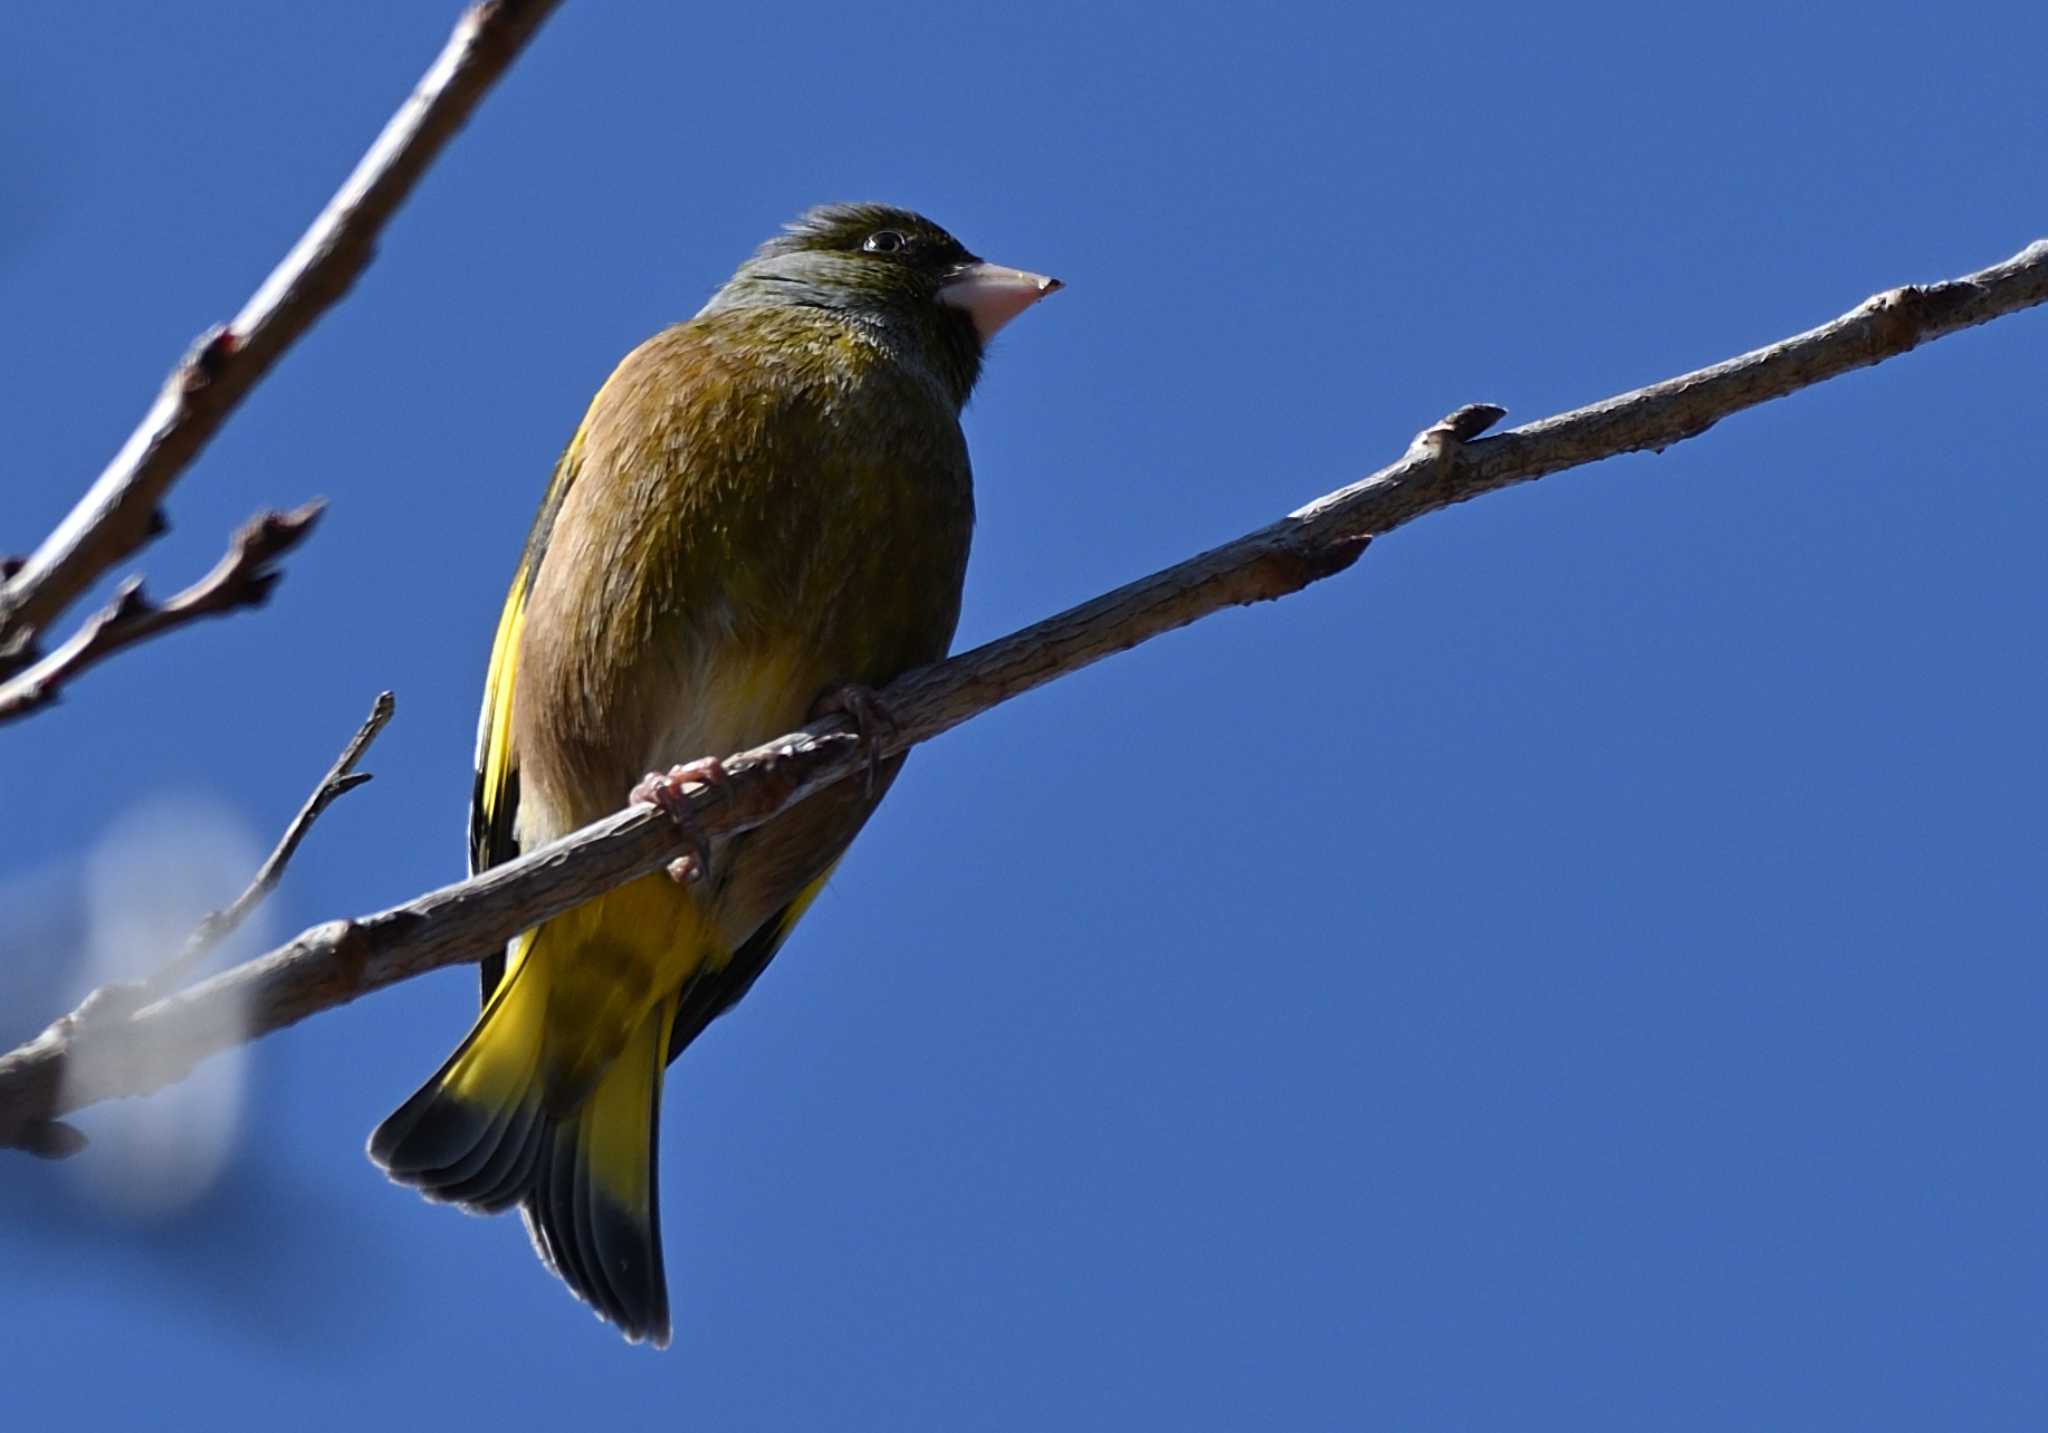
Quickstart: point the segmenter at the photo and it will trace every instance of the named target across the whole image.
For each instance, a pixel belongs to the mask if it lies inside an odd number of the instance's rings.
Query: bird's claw
[[[679,884],[690,885],[709,877],[711,866],[711,844],[684,789],[688,785],[721,785],[729,778],[719,758],[708,757],[673,767],[666,773],[650,772],[629,792],[629,802],[650,804],[666,813],[692,847],[690,852],[669,863],[666,873]]]
[[[877,792],[882,758],[881,741],[899,731],[899,724],[873,688],[855,683],[846,683],[828,689],[813,706],[811,717],[844,716],[852,723],[864,759],[865,771],[865,793],[871,800]]]

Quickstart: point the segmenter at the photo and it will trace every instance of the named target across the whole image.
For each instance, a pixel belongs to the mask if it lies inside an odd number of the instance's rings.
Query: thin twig
[[[885,755],[919,744],[1016,695],[1226,607],[1284,596],[1351,565],[1371,538],[1429,513],[1492,490],[1622,453],[1663,448],[1699,434],[1733,413],[1906,351],[1920,343],[2048,300],[2048,240],[2004,263],[1955,281],[1881,294],[1830,324],[1702,370],[1493,437],[1479,437],[1500,410],[1476,404],[1423,431],[1401,460],[1266,527],[975,650],[903,676],[879,695],[895,726],[878,739]],[[67,1136],[55,1117],[111,1097],[143,1094],[183,1077],[200,1058],[425,971],[478,959],[524,929],[675,859],[688,845],[667,815],[636,805],[513,861],[376,914],[318,925],[269,953],[137,1011],[76,1012],[0,1060],[0,1142],[61,1154]],[[724,761],[725,780],[688,793],[703,832],[733,832],[757,826],[833,781],[863,770],[867,754],[846,722],[817,724]]]
[[[196,965],[234,932],[277,885],[296,850],[319,816],[339,797],[372,779],[372,773],[355,771],[356,765],[393,715],[396,706],[392,691],[378,694],[369,713],[320,782],[301,807],[246,889],[230,904],[206,916],[188,938],[184,947],[146,982],[146,990],[155,999],[175,989]]]
[[[289,512],[262,511],[251,518],[236,532],[225,555],[209,573],[159,606],[144,596],[141,577],[131,577],[121,584],[111,602],[48,656],[0,684],[0,723],[17,719],[55,702],[65,684],[119,650],[203,618],[264,604],[281,575],[272,564],[308,536],[325,507],[317,500]]]
[[[170,376],[148,413],[86,495],[48,538],[0,585],[0,677],[34,663],[48,626],[98,579],[167,527],[159,502],[243,398],[317,318],[342,297],[373,257],[377,237],[417,182],[559,0],[485,0],[465,13],[444,49],[313,224],[231,323],[203,335]]]
[[[208,914],[188,937],[184,946],[154,974],[144,980],[112,982],[92,990],[78,1008],[51,1027],[66,1037],[74,1030],[124,1019],[170,993],[201,960],[237,930],[282,878],[285,868],[315,821],[340,796],[371,780],[373,775],[353,769],[395,712],[395,697],[387,690],[374,699],[371,711],[285,830],[283,836],[243,892],[227,906]],[[88,1142],[82,1132],[59,1119],[40,1121],[23,1130],[18,1147],[46,1158],[66,1157],[82,1150]]]

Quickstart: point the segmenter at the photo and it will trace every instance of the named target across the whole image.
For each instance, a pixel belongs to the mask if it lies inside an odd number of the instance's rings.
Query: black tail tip
[[[413,1187],[431,1201],[455,1204],[480,1213],[495,1213],[511,1207],[528,1193],[547,1143],[549,1124],[530,1102],[495,1110],[459,1098],[430,1083],[373,1130],[367,1145],[367,1156],[395,1181]]]
[[[602,1320],[615,1326],[630,1343],[666,1348],[671,1342],[671,1320],[656,1209],[635,1210],[618,1203],[595,1184],[571,1128],[558,1130],[550,1157],[543,1160],[521,1210],[541,1261]]]

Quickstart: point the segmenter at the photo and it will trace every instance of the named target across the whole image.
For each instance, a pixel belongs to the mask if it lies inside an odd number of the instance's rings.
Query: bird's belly
[[[758,639],[713,645],[699,645],[682,657],[688,672],[678,689],[676,700],[659,711],[641,752],[641,764],[649,772],[703,756],[725,756],[761,743],[801,725],[812,703],[827,682],[817,671],[818,664],[792,639]]]

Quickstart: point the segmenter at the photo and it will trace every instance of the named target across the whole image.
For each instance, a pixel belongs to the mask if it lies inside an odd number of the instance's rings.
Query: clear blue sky
[[[922,750],[812,916],[763,982],[673,1072],[662,1180],[677,1345],[662,1356],[624,1346],[542,1272],[515,1220],[470,1220],[387,1184],[360,1153],[367,1130],[445,1054],[474,1007],[467,969],[408,984],[264,1041],[198,1099],[89,1115],[101,1144],[74,1169],[0,1158],[1,1418],[104,1426],[898,1428],[2028,1428],[2048,1421],[2048,969],[2043,968],[2048,314],[2015,317],[1732,421],[1679,448],[1561,476],[1422,521],[1302,597],[1213,619],[1012,704]],[[1395,456],[1417,428],[1464,401],[1497,400],[1524,421],[1724,357],[1831,317],[1882,287],[1975,269],[2041,236],[2048,9],[1996,2],[1940,24],[1917,6],[1245,8],[602,5],[571,0],[401,215],[357,291],[273,375],[173,494],[173,531],[141,560],[159,592],[201,572],[250,510],[325,494],[333,509],[268,608],[126,655],[0,744],[0,1037],[21,1038],[69,1002],[105,951],[145,950],[237,884],[382,686],[400,700],[365,787],[321,824],[268,914],[273,937],[459,877],[474,714],[491,625],[540,486],[587,398],[630,345],[693,310],[752,245],[816,200],[881,197],[925,209],[990,257],[1060,275],[1071,287],[1006,333],[968,418],[982,512],[961,640],[980,641],[1260,523]],[[320,205],[443,40],[453,4],[270,5],[18,6],[0,44],[0,283],[7,434],[0,551],[32,546],[100,469],[192,335],[235,310]]]

